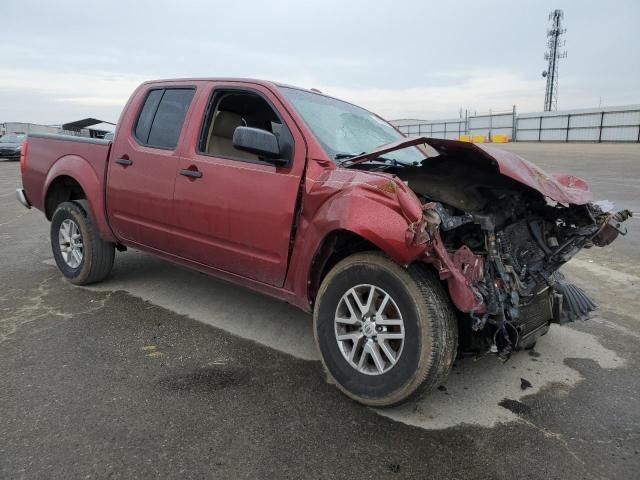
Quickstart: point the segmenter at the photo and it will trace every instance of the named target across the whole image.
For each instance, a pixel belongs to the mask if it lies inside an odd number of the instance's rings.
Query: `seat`
[[[209,135],[207,147],[207,153],[212,155],[242,159],[243,160],[260,160],[257,155],[237,149],[233,145],[233,135],[236,128],[240,126],[244,126],[247,124],[240,115],[229,111],[218,111],[215,115]]]

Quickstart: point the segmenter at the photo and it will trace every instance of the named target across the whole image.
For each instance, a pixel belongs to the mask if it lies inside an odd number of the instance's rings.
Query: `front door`
[[[178,145],[185,116],[195,92],[194,88],[153,88],[139,93],[129,108],[134,108],[138,98],[137,116],[119,126],[110,158],[107,193],[107,205],[111,225],[118,237],[126,241],[164,251],[170,251],[174,236],[172,226],[174,218],[173,194],[178,164]]]
[[[193,261],[275,286],[283,286],[286,273],[292,227],[306,154],[301,135],[272,92],[261,86],[243,87],[226,84],[219,85],[210,92],[198,92],[207,96],[208,100],[195,102],[203,106],[201,112],[194,112],[189,129],[198,131],[197,139],[181,159],[174,192],[174,203],[177,230],[181,232],[181,251]],[[232,142],[233,132],[240,125],[268,130],[278,137],[286,164],[277,166],[257,156],[235,149]]]

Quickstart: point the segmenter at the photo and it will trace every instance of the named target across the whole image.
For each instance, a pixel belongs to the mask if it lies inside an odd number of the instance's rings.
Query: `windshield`
[[[388,123],[376,115],[360,107],[332,98],[306,91],[285,87],[280,87],[281,91],[294,106],[312,132],[330,157],[335,160],[346,158],[371,151],[382,145],[404,138],[402,134],[397,131]],[[411,147],[384,154],[384,158],[393,160],[405,164],[411,164],[421,161],[427,156],[415,147]]]
[[[24,139],[25,135],[8,134],[1,137],[0,138],[0,143],[21,143]]]

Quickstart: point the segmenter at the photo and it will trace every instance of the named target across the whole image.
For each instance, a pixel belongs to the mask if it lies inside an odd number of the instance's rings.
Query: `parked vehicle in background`
[[[42,210],[51,224],[51,243],[57,267],[70,282],[81,285],[100,281],[110,274],[116,250],[134,247],[284,300],[313,314],[315,338],[326,370],[344,394],[366,405],[390,406],[444,382],[457,354],[493,352],[506,360],[513,350],[530,347],[548,330],[550,322],[562,323],[585,317],[595,306],[586,295],[556,272],[583,248],[608,245],[618,236],[630,211],[612,212],[610,205],[593,203],[586,182],[572,175],[551,175],[513,154],[463,142],[428,138],[406,138],[383,119],[362,108],[315,92],[263,81],[217,79],[146,82],[133,93],[122,114],[113,141],[54,135],[30,135],[21,164],[23,187],[16,192],[21,203]]]
[[[12,160],[19,160],[22,151],[22,147],[27,135],[21,134],[8,133],[0,137],[0,159],[5,158]]]

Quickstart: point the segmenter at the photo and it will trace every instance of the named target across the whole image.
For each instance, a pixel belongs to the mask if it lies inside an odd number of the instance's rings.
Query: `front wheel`
[[[425,265],[417,264],[404,268],[381,254],[373,252],[354,255],[339,262],[324,279],[319,290],[314,311],[314,334],[325,369],[341,391],[351,398],[363,404],[374,406],[391,406],[402,402],[443,382],[452,367],[457,347],[457,322],[452,306],[438,279]]]
[[[51,225],[51,243],[54,258],[59,269],[70,282],[79,285],[84,285],[98,282],[106,278],[111,271],[114,261],[115,249],[113,244],[105,241],[100,237],[90,215],[87,200],[77,200],[60,204],[53,214]]]

